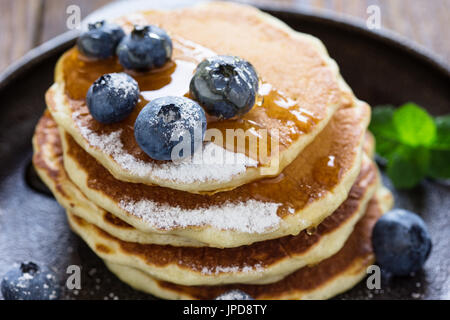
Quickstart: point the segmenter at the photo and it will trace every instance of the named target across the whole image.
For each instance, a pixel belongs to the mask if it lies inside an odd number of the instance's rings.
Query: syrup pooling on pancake
[[[201,60],[215,54],[211,51],[190,41],[174,37],[174,58],[161,68],[143,73],[128,71],[138,82],[141,93],[140,101],[135,109],[127,119],[117,124],[104,125],[94,120],[87,109],[84,99],[89,88],[94,81],[103,74],[125,71],[116,58],[112,58],[101,60],[90,60],[82,56],[76,48],[71,49],[64,57],[63,66],[65,88],[72,110],[74,119],[82,132],[86,135],[94,133],[105,140],[113,134],[119,132],[115,137],[121,140],[125,153],[129,154],[141,161],[148,162],[158,162],[149,157],[137,146],[133,136],[133,126],[137,116],[142,109],[150,100],[165,96],[189,96],[189,83],[196,66]],[[280,143],[280,153],[297,139],[300,135],[309,133],[319,119],[312,113],[300,107],[297,103],[268,83],[262,83],[257,103],[251,111],[238,119],[224,121],[209,117],[208,130],[219,129],[224,140],[219,143],[228,150],[244,154],[257,162],[248,159],[246,164],[252,166],[269,162],[267,158],[272,154],[270,141],[272,132],[271,128],[277,129],[275,140]],[[248,141],[242,145],[238,144],[232,136],[226,139],[228,129],[235,130],[243,130],[248,136]],[[260,152],[259,147],[267,148],[262,154],[268,157],[259,157]],[[262,129],[266,130],[268,136],[263,138],[259,132]],[[257,141],[255,151],[250,146],[251,141]],[[98,141],[94,141],[94,145],[98,145]]]

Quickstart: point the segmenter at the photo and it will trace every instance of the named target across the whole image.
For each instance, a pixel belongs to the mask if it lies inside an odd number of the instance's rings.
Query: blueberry
[[[179,97],[169,96],[155,99],[150,102],[142,109],[137,118],[135,124],[135,137],[137,142],[144,152],[154,159],[159,160],[171,160],[173,161],[191,156],[197,148],[201,147],[206,131],[206,117],[203,109],[194,101],[184,97]],[[172,157],[172,150],[174,153]]]
[[[240,58],[232,56],[214,56],[203,61],[199,64],[193,77],[190,83],[190,95],[202,105],[208,114],[221,118],[227,119],[236,116],[241,116],[251,110],[255,103],[259,84],[258,76],[253,66],[248,62]]]
[[[244,292],[239,290],[233,290],[226,292],[216,297],[215,300],[254,300],[251,296]]]
[[[153,25],[146,26],[135,26],[133,30],[129,35],[125,36],[119,44],[116,51],[120,62],[124,68],[140,71],[145,71],[154,68],[162,67],[171,57],[172,53],[172,41],[165,31]]]
[[[83,32],[77,40],[77,47],[81,53],[88,57],[102,59],[114,56],[116,48],[120,41],[125,35],[125,34],[122,28],[116,24],[108,23],[103,20],[88,25],[88,31]]]
[[[55,276],[52,271],[45,267],[40,267],[36,264],[32,262],[27,262],[15,267],[6,273],[1,282],[1,291],[5,300],[54,300],[59,298],[60,290]]]
[[[394,209],[382,216],[375,225],[372,236],[372,243],[377,261],[382,268],[387,272],[393,275],[404,276],[417,271],[421,269],[428,257],[432,247],[432,243],[426,226],[423,220],[417,215],[411,212],[400,209]]]
[[[132,112],[138,101],[139,97],[139,90],[138,83],[130,76],[124,73],[110,73],[102,76],[95,81],[88,90],[86,100],[88,108],[93,118],[102,123],[107,124],[118,122],[126,118]]]

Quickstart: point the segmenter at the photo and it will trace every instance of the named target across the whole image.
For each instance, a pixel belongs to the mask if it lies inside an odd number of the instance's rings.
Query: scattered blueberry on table
[[[164,30],[152,25],[148,25],[146,26],[135,26],[131,33],[127,35],[122,39],[117,48],[116,51],[119,61],[124,68],[139,71],[146,71],[150,69],[161,67],[172,57],[172,42],[170,37]]]
[[[57,282],[57,279],[52,271],[45,267],[39,266],[35,263],[31,262],[20,263],[20,266],[15,266],[3,276],[1,283],[1,292],[5,300],[54,300],[59,298],[60,294],[60,288]]]
[[[102,76],[95,81],[88,90],[86,101],[88,108],[93,118],[102,123],[107,124],[118,122],[123,120],[131,114],[138,101],[140,93],[138,83],[130,76],[125,73],[110,73]]]
[[[396,276],[405,276],[418,271],[422,268],[428,257],[432,248],[432,242],[425,223],[420,216],[411,212],[401,209],[394,209],[382,216],[377,222],[373,230],[372,237],[372,243],[377,261],[381,268],[389,274]]]
[[[190,95],[203,106],[208,114],[221,118],[228,119],[237,116],[241,116],[251,110],[255,103],[259,85],[259,80],[255,68],[248,62],[238,57],[232,56],[214,56],[203,61],[199,64],[193,77],[190,83]]]
[[[140,112],[136,120],[134,130],[136,141],[144,152],[152,158],[158,160],[174,160],[188,157],[192,155],[196,149],[202,145],[206,130],[206,117],[203,109],[193,100],[183,97],[168,96],[155,99],[148,103]],[[182,149],[177,149],[178,145]]]
[[[244,292],[240,290],[233,290],[226,292],[216,297],[215,300],[254,300],[251,296]]]
[[[81,34],[77,41],[78,50],[84,55],[91,58],[103,59],[111,57],[115,55],[115,51],[118,44],[125,35],[123,29],[119,26],[102,20],[88,25],[88,30]]]

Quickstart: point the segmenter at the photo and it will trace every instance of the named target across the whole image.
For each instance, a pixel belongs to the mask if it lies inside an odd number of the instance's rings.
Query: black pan
[[[30,165],[32,152],[31,139],[34,128],[45,107],[44,93],[51,84],[55,62],[62,53],[74,44],[75,34],[67,33],[34,50],[0,76],[0,259],[0,277],[16,262],[31,260],[52,267],[65,283],[67,266],[74,264],[82,266],[82,290],[65,290],[63,299],[100,299],[117,297],[121,299],[148,299],[153,297],[134,290],[116,278],[78,237],[70,232],[63,211],[36,176]],[[450,75],[449,68],[435,59],[410,45],[396,41],[390,36],[372,33],[364,28],[328,17],[297,12],[266,10],[286,22],[295,29],[315,35],[325,42],[331,56],[336,59],[345,78],[358,96],[373,105],[388,103],[398,105],[408,101],[413,101],[425,107],[434,115],[450,113]],[[394,192],[397,206],[417,212],[424,218],[430,229],[434,244],[433,251],[423,271],[411,277],[395,279],[391,282],[384,281],[380,291],[371,291],[367,289],[364,281],[355,288],[336,298],[355,299],[450,299],[450,186],[429,180],[410,191],[394,191],[389,181],[384,179]]]

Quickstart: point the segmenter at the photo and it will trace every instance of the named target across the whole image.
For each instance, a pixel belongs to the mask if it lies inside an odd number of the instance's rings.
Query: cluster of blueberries
[[[259,78],[253,66],[248,62],[238,57],[221,55],[209,58],[201,62],[197,67],[189,86],[190,95],[194,100],[183,97],[168,96],[155,99],[148,103],[139,114],[135,123],[135,138],[142,150],[152,158],[158,160],[173,160],[172,149],[183,139],[190,139],[190,153],[181,148],[181,154],[177,154],[177,159],[191,156],[194,151],[201,146],[206,130],[206,117],[205,112],[222,120],[244,115],[254,106],[259,86]],[[79,51],[87,57],[97,59],[109,58],[116,54],[120,63],[125,69],[142,72],[161,67],[171,58],[173,49],[171,39],[165,31],[155,26],[135,26],[130,34],[126,35],[120,26],[102,21],[89,25],[89,29],[80,36],[77,43]],[[102,123],[108,124],[121,121],[128,117],[138,102],[140,93],[138,83],[127,73],[110,73],[102,76],[93,83],[86,96],[87,105],[93,118]],[[188,134],[179,135],[180,131]],[[202,132],[199,136],[196,132]]]
[[[124,68],[134,70],[145,71],[157,67],[163,66],[172,54],[172,41],[166,32],[156,26],[135,26],[133,30],[130,34],[126,35],[122,28],[118,25],[103,20],[88,25],[88,30],[82,33],[77,41],[77,46],[79,50],[84,56],[95,59],[105,59],[117,55],[120,62]]]

